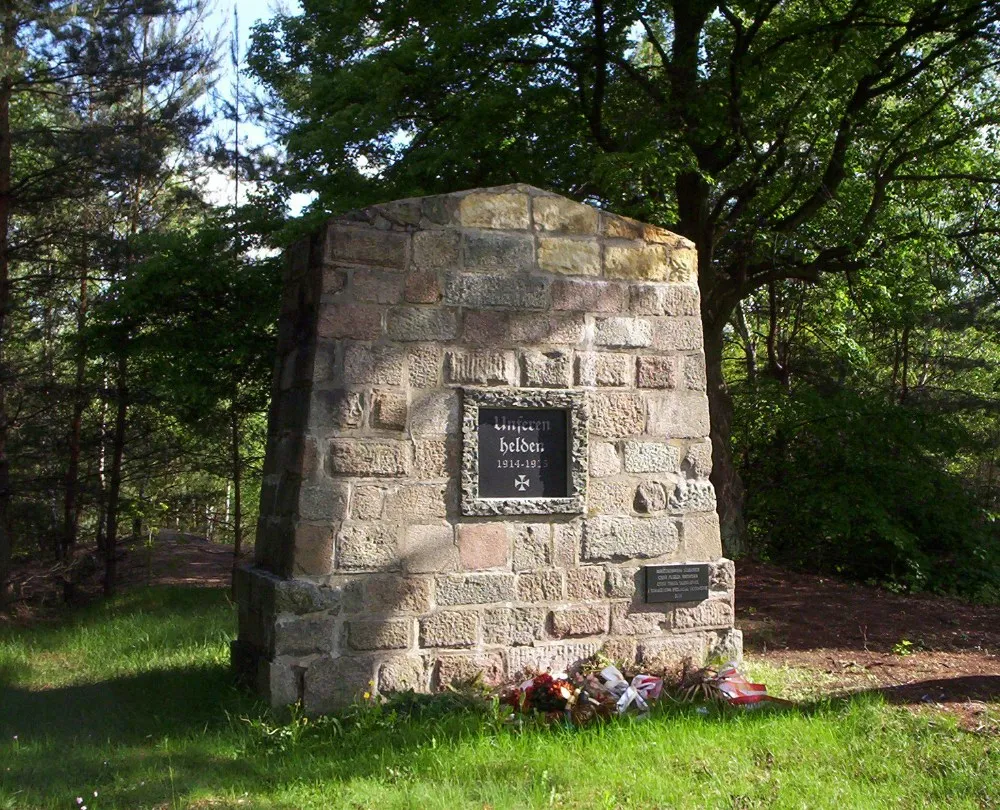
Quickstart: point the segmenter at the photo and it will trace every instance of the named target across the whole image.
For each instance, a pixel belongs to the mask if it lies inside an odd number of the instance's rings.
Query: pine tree
[[[24,411],[11,408],[13,394],[27,390],[33,373],[11,363],[14,330],[33,327],[29,307],[54,294],[65,299],[67,284],[75,278],[77,330],[81,329],[93,302],[113,295],[114,283],[127,275],[139,260],[137,242],[146,230],[161,225],[178,200],[179,163],[205,124],[198,106],[212,62],[211,42],[206,44],[200,28],[200,6],[138,1],[111,5],[100,3],[4,3],[0,28],[3,56],[0,84],[0,591],[6,591],[13,542],[11,520],[12,480],[8,448],[13,429],[23,427]],[[109,360],[115,410],[105,508],[105,543],[108,589],[114,588],[114,559],[128,404],[128,368],[122,351]],[[64,473],[63,524],[56,546],[65,555],[76,541],[79,502],[79,471],[87,357],[75,356],[72,405],[64,420],[71,425]],[[12,127],[12,111],[23,107],[38,109],[38,123],[20,130]],[[34,286],[43,265],[54,279],[44,290]],[[128,324],[119,324],[120,341],[128,341]],[[71,397],[59,397],[53,409]]]

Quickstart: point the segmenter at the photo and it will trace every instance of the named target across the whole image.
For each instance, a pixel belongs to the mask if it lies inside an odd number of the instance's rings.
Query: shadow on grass
[[[0,653],[5,644],[29,647],[33,653],[53,650],[65,654],[87,650],[85,639],[103,641],[106,651],[114,655],[133,649],[143,640],[154,639],[160,651],[174,650],[184,646],[205,642],[207,629],[230,632],[235,630],[236,618],[226,590],[172,586],[144,588],[127,591],[107,601],[99,601],[77,608],[63,606],[26,625],[0,625]],[[84,661],[82,671],[72,673],[87,677],[89,662]],[[16,682],[11,676],[0,684]]]
[[[158,735],[182,733],[191,728],[208,728],[225,721],[226,712],[252,705],[250,698],[236,689],[227,666],[218,659],[233,620],[225,594],[206,589],[152,588],[126,592],[109,601],[95,604],[28,628],[5,628],[0,637],[0,742],[17,734],[20,740],[47,739],[61,743],[87,739],[111,739],[125,743]]]
[[[93,683],[37,690],[2,687],[3,711],[0,715],[0,741],[18,734],[20,741],[46,740],[63,745],[74,741],[109,740],[125,745],[197,731],[206,732],[232,727],[232,718],[247,716],[279,728],[281,724],[243,688],[237,686],[228,667],[221,664],[159,669]],[[810,714],[829,706],[864,699],[881,699],[894,704],[918,704],[941,699],[992,701],[1000,699],[1000,675],[937,679],[860,691],[826,699],[783,706],[768,703],[765,711],[741,709],[712,709],[712,717],[763,716],[776,710]],[[410,732],[419,732],[420,723],[427,720],[433,727],[427,733],[428,738],[439,732],[441,723],[461,722],[475,711],[448,712],[454,701],[446,694],[393,701],[381,709],[363,710],[346,720],[335,718],[329,726],[350,729],[363,724],[365,711],[376,729],[398,723],[410,726]],[[690,704],[672,704],[664,699],[656,714],[665,716],[692,711]],[[419,734],[387,738],[386,743],[422,742]],[[1,684],[9,673],[0,671]]]
[[[227,722],[226,711],[247,710],[253,702],[234,686],[227,666],[218,665],[164,669],[87,684],[37,690],[3,687],[3,711],[0,715],[0,740],[17,734],[22,741],[43,739],[64,744],[78,740],[109,739],[126,744],[143,741],[151,737],[183,733],[192,729],[209,729]]]
[[[235,623],[225,591],[168,587],[140,589],[26,626],[0,630],[0,653],[7,652],[0,673],[0,808],[51,808],[75,806],[75,798],[101,792],[101,808],[153,806],[198,787],[222,787],[241,782],[244,767],[229,753],[239,745],[238,718],[260,716],[263,708],[235,685],[225,661],[225,642]]]
[[[933,679],[893,686],[888,686],[852,693],[854,695],[872,694],[884,698],[887,702],[895,704],[917,704],[942,701],[952,702],[961,701],[971,701],[991,702],[1000,700],[1000,675],[978,675]]]
[[[4,662],[0,664],[0,690],[0,694],[6,694],[6,686],[18,680],[27,670],[27,666],[11,663]],[[2,716],[0,716],[0,722],[2,722]]]
[[[374,785],[407,774],[435,782],[443,760],[463,756],[463,748],[501,745],[503,738],[537,740],[531,745],[554,752],[570,737],[587,746],[629,744],[630,734],[695,713],[693,707],[665,707],[655,712],[653,720],[639,723],[629,718],[579,729],[532,718],[520,729],[506,725],[486,707],[449,712],[448,695],[415,701],[402,714],[389,707],[364,707],[335,719],[279,724],[262,707],[231,688],[224,668],[206,667],[169,671],[35,693],[11,690],[12,715],[0,721],[0,758],[9,768],[0,774],[0,807],[13,796],[15,808],[70,807],[73,798],[99,790],[103,807],[185,806],[200,795],[214,796],[212,807],[244,806],[238,799],[227,805],[223,797],[247,795],[258,798],[306,783],[321,783],[330,791],[358,782]],[[506,763],[501,756],[489,766],[490,778],[515,785],[536,778],[519,758]],[[474,798],[480,781],[472,776],[460,788]],[[714,710],[705,722],[725,721],[727,713]],[[264,807],[296,807],[268,799]],[[10,746],[12,732],[20,736],[17,745]],[[757,712],[751,722],[773,713]]]

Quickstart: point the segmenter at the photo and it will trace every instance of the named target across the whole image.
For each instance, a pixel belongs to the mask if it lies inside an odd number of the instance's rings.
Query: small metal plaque
[[[479,448],[479,495],[483,498],[563,498],[569,496],[568,468],[569,412],[563,409],[487,408],[480,407],[478,428]]]
[[[655,565],[645,566],[645,599],[646,603],[667,602],[694,602],[709,599],[709,564],[674,564],[672,565]]]

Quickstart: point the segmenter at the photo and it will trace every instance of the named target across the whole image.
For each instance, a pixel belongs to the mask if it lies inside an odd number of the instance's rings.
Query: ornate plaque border
[[[583,392],[577,391],[542,389],[481,389],[463,388],[462,393],[462,438],[461,511],[463,515],[476,516],[571,514],[581,513],[585,510],[588,457],[588,413]],[[566,409],[569,413],[568,482],[569,496],[557,498],[479,498],[479,451],[478,424],[480,407],[493,408],[545,408]]]

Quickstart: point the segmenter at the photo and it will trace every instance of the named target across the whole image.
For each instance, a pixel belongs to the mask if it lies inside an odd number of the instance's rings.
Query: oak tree
[[[517,181],[532,183],[670,228],[693,240],[698,249],[715,465],[714,476],[727,552],[740,550],[742,489],[729,448],[732,408],[723,373],[724,336],[741,300],[787,278],[814,281],[826,274],[862,273],[893,252],[919,245],[928,232],[967,244],[970,271],[982,265],[978,241],[997,231],[995,198],[1000,171],[993,151],[1000,115],[996,66],[1000,60],[1000,6],[986,0],[734,0],[592,0],[575,4],[559,0],[355,0],[339,3],[304,0],[301,13],[279,16],[256,30],[250,65],[269,93],[268,116],[288,155],[281,179],[288,191],[316,192],[316,216],[387,199]],[[971,185],[992,198],[976,221],[952,216],[951,204]]]

